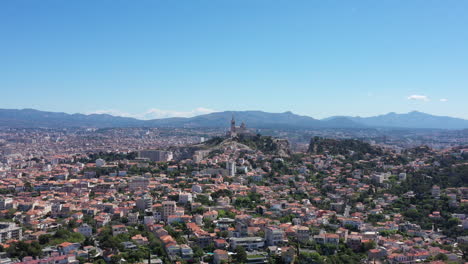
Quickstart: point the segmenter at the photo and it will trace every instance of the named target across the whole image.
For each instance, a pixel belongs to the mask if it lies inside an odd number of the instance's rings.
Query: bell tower
[[[236,123],[234,118],[234,114],[232,117],[230,131],[230,136],[232,137],[236,136],[236,125],[235,127]]]

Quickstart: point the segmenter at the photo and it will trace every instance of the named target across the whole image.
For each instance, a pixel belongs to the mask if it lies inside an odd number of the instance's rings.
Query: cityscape
[[[439,143],[444,148],[431,148],[421,144],[401,146],[372,140],[352,139],[353,129],[347,135],[341,130],[325,130],[322,134],[311,131],[268,131],[273,134],[289,136],[293,142],[299,133],[311,138],[304,149],[298,141],[295,150],[286,138],[258,134],[244,122],[239,126],[233,116],[223,129],[116,128],[112,129],[3,129],[0,138],[2,144],[0,174],[2,186],[0,198],[2,263],[279,263],[359,263],[364,262],[407,263],[447,261],[460,262],[466,257],[468,237],[468,162],[468,148],[458,145],[447,147],[443,138]],[[437,144],[437,137],[433,136],[432,143]],[[394,135],[394,142],[402,139]]]
[[[468,264],[468,30],[468,1],[388,0],[289,0],[94,0],[64,1],[0,0],[0,264],[437,264]]]

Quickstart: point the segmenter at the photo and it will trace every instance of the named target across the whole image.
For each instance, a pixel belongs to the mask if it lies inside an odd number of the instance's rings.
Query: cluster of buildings
[[[427,168],[439,167],[433,160],[434,155],[459,156],[460,150],[439,152],[417,157],[405,163],[392,162],[398,154],[389,152],[381,156],[367,155],[365,159],[352,161],[347,157],[339,155],[300,153],[295,159],[282,158],[253,149],[238,149],[234,143],[215,153],[196,153],[192,159],[174,160],[170,151],[148,150],[149,145],[131,147],[140,150],[138,157],[133,160],[85,160],[86,152],[79,152],[75,144],[66,144],[71,136],[64,132],[59,136],[51,136],[46,142],[53,141],[59,151],[51,155],[37,155],[25,146],[44,143],[40,140],[24,142],[22,153],[12,158],[10,154],[2,153],[0,167],[0,243],[4,249],[20,241],[38,241],[45,235],[53,235],[61,228],[71,228],[85,238],[93,238],[96,243],[86,246],[83,241],[67,241],[56,245],[44,244],[41,256],[28,256],[18,260],[13,256],[0,256],[1,263],[78,263],[79,258],[101,258],[108,261],[157,244],[163,249],[151,261],[162,264],[163,260],[184,262],[215,263],[235,262],[242,247],[246,253],[246,263],[266,263],[274,259],[287,263],[298,262],[303,254],[316,252],[326,257],[331,254],[320,251],[326,246],[332,249],[332,254],[339,254],[339,244],[362,256],[362,261],[386,261],[390,263],[415,263],[435,260],[441,256],[450,261],[462,262],[462,250],[453,244],[468,244],[468,237],[462,234],[468,230],[468,215],[460,211],[468,205],[468,188],[463,186],[446,188],[434,184],[428,194],[435,200],[448,199],[452,213],[431,212],[427,217],[437,223],[456,217],[459,236],[446,235],[441,226],[428,228],[410,221],[401,208],[394,209],[401,199],[411,199],[420,194],[408,192],[401,196],[392,193],[391,188],[408,180],[414,172]],[[98,241],[107,227],[115,238],[122,240],[117,248],[107,248],[105,241]],[[247,131],[244,125],[239,128],[233,123],[230,133],[232,137]],[[75,137],[85,145],[89,144],[85,138]],[[112,148],[116,151],[122,149],[115,142]]]

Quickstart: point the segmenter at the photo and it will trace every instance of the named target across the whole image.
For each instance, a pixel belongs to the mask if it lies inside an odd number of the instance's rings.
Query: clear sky
[[[220,110],[260,110],[272,112],[290,111],[319,118],[335,115],[353,115],[368,116],[390,112],[405,112],[416,110],[434,114],[468,118],[468,0],[376,0],[362,1],[340,0],[210,0],[88,0],[66,1],[0,0],[0,108],[31,108],[72,113],[106,112],[147,118],[171,116],[186,116]]]

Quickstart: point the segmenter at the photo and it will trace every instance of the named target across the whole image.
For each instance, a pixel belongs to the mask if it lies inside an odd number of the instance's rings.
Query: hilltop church
[[[230,131],[228,132],[228,136],[232,137],[230,138],[236,137],[242,135],[247,136],[251,135],[250,131],[247,128],[244,122],[242,122],[240,126],[236,127],[236,122],[233,115],[231,122]]]

